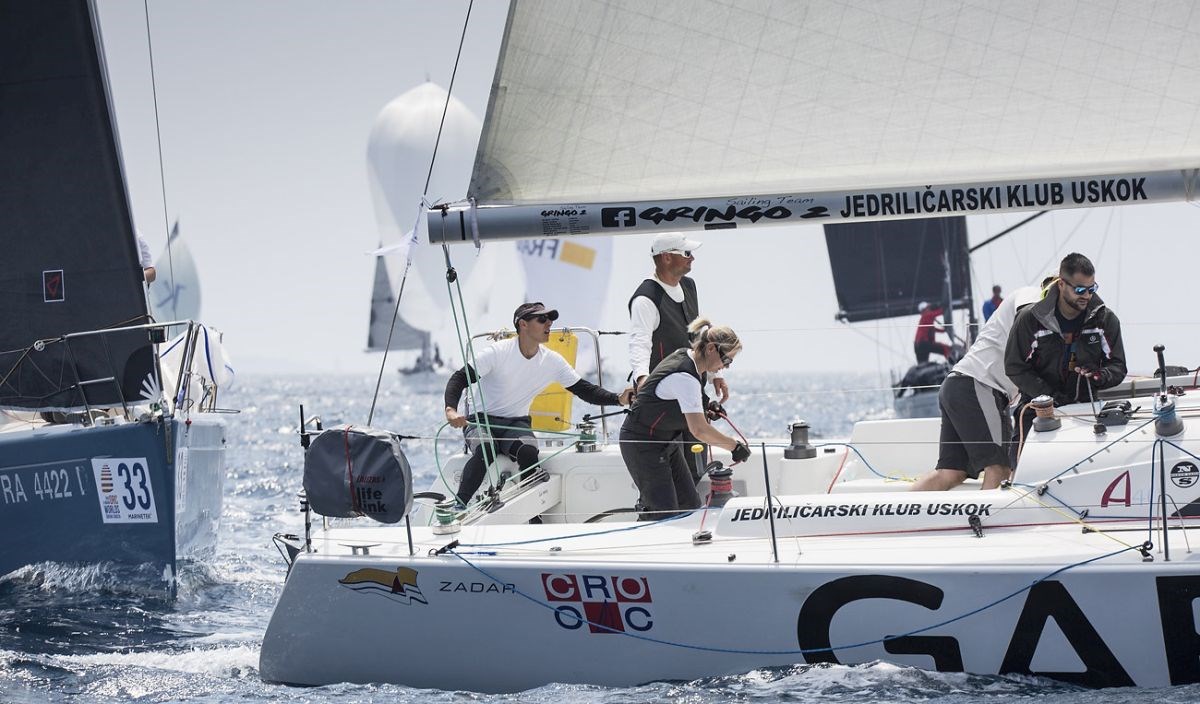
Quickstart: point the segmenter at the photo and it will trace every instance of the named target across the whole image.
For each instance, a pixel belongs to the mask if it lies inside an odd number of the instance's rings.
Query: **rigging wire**
[[[166,189],[161,132],[157,94],[154,57],[149,17],[148,0],[143,0],[150,73],[152,94],[155,117],[154,121],[157,146],[157,155],[160,174],[160,186],[162,201],[162,210],[164,229],[168,236],[166,249],[168,258],[169,273],[172,287],[176,284],[170,235],[170,229]],[[175,317],[176,310],[172,310],[172,317]]]

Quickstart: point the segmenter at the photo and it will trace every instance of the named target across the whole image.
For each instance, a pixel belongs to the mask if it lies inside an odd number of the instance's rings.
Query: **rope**
[[[148,4],[148,0],[144,0],[144,11],[150,72],[151,76],[152,99],[155,116],[155,127],[158,163],[160,171],[160,190],[162,198],[164,230],[168,232],[167,254],[171,280],[171,285],[175,286],[176,282],[173,265],[173,256],[170,244],[170,232],[166,190],[165,185],[165,175],[158,103],[154,60],[150,27]]]
[[[695,510],[680,513],[674,512],[668,517],[655,521],[638,522],[633,525],[593,532],[561,535],[512,542],[478,544],[460,543],[461,547],[478,548],[492,548],[516,546],[599,536],[633,531],[660,525],[690,516]]]

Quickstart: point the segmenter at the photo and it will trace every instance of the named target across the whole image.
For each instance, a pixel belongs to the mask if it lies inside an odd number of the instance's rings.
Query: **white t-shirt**
[[[568,388],[582,378],[559,353],[539,346],[536,354],[528,359],[521,353],[517,338],[513,337],[493,344],[477,352],[473,366],[479,376],[482,399],[476,397],[475,402],[482,405],[490,415],[509,417],[520,417],[529,415],[531,401],[552,382],[557,382]]]
[[[631,316],[631,327],[629,343],[629,354],[634,380],[650,373],[649,364],[652,342],[652,335],[660,323],[660,316],[658,308],[651,299],[645,296],[637,296],[632,301],[630,310]],[[670,286],[653,275],[649,278],[663,288],[672,301],[681,304],[684,300],[684,292],[681,285]]]
[[[139,260],[141,268],[147,268],[153,266],[152,254],[149,245],[140,234],[136,234],[136,238],[139,251]]]
[[[655,389],[655,395],[661,400],[674,400],[678,402],[682,413],[703,413],[701,382],[690,374],[683,372],[675,372],[661,379]],[[695,356],[693,350],[688,350],[687,354],[695,369]]]
[[[1006,374],[1004,357],[1008,338],[1016,317],[1018,307],[1041,300],[1042,292],[1038,286],[1027,286],[1015,290],[1000,304],[980,330],[974,343],[953,369],[1003,393],[1011,399],[1016,398],[1018,388]]]

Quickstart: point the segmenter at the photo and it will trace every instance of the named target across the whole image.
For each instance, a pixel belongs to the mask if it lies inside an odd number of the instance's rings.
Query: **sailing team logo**
[[[395,571],[367,568],[356,570],[338,580],[340,585],[358,592],[374,593],[406,605],[415,602],[422,604],[428,604],[417,583],[418,571],[405,567],[398,567]]]
[[[542,573],[541,577],[546,598],[555,608],[555,619],[559,626],[568,630],[578,630],[586,623],[590,633],[623,633],[628,631],[643,632],[651,630],[654,624],[650,607],[652,600],[647,578],[611,575]]]

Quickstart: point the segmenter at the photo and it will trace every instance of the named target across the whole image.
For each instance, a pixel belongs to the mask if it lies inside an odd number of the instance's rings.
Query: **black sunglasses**
[[[557,319],[558,315],[537,314],[539,315],[526,316],[521,319],[528,321],[535,321],[541,324],[543,324],[549,321],[553,321]]]
[[[1086,293],[1095,294],[1098,289],[1098,283],[1094,283],[1089,286],[1080,286],[1076,285],[1072,286],[1073,290],[1076,295],[1082,295]]]
[[[725,368],[730,368],[734,360],[726,354],[722,349],[721,345],[713,341],[714,348]]]

